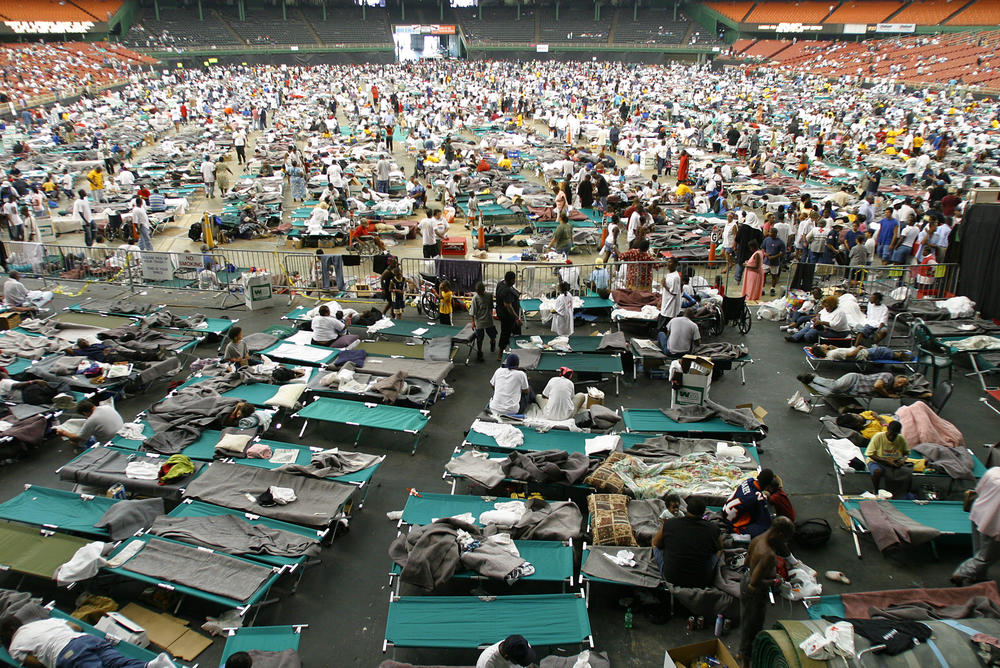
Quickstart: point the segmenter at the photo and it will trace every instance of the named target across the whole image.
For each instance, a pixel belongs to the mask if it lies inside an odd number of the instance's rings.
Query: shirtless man
[[[777,555],[788,553],[787,543],[794,534],[795,526],[787,517],[780,516],[774,519],[770,528],[751,542],[748,551],[747,563],[748,569],[741,580],[740,595],[740,659],[742,668],[750,668],[751,651],[754,638],[764,628],[769,589],[777,575]]]

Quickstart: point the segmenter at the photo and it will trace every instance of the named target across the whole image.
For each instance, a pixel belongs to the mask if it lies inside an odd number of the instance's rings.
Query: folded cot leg
[[[359,444],[361,435],[363,430],[363,426],[359,426],[358,430],[354,444],[356,446]]]
[[[411,456],[414,456],[416,452],[419,442],[420,435],[418,431],[415,437],[412,450],[411,451]]]
[[[307,419],[303,421],[303,424],[300,430],[298,437],[300,439],[302,438],[308,424],[308,420]]]

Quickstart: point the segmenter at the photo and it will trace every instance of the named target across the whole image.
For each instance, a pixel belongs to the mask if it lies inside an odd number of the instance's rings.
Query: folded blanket
[[[479,484],[488,489],[494,488],[504,480],[504,472],[500,461],[488,458],[484,453],[468,451],[452,459],[445,465],[446,471],[456,476],[463,477]]]
[[[335,448],[313,453],[310,464],[306,465],[289,464],[276,468],[277,471],[317,478],[323,478],[341,476],[356,472],[372,466],[380,460],[378,456],[355,452],[346,452]]]
[[[137,500],[122,500],[111,506],[93,526],[100,528],[107,528],[113,541],[123,540],[141,529],[145,529],[152,525],[155,519],[165,513],[164,500],[160,498]]]
[[[870,500],[864,500],[859,503],[858,511],[865,525],[872,535],[879,550],[884,553],[903,544],[920,545],[931,541],[942,534],[939,530],[916,522],[898,510],[889,503]]]
[[[506,461],[502,462],[501,467],[506,476],[515,480],[533,482],[574,484],[584,479],[596,464],[584,453],[568,453],[559,449],[527,452],[516,451],[509,454]]]

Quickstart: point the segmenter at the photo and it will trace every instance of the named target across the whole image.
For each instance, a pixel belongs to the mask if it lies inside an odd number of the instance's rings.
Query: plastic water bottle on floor
[[[627,608],[624,619],[624,629],[633,629],[633,614],[631,608]]]

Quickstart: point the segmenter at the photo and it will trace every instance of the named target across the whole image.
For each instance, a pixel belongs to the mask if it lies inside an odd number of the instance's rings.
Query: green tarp
[[[889,503],[897,510],[918,523],[934,528],[944,533],[963,535],[971,535],[971,524],[968,513],[963,510],[963,503],[959,501],[938,501],[926,502],[892,499],[884,501],[878,503]],[[864,499],[842,499],[846,509],[858,511],[860,502]]]
[[[603,337],[599,336],[569,336],[569,345],[573,352],[578,352],[608,354],[621,351],[609,349],[597,350]],[[511,349],[514,353],[526,348],[519,345],[521,342],[530,343],[530,337],[517,337],[512,340]],[[547,343],[556,338],[555,334],[547,336],[541,336],[543,343]],[[539,300],[530,300],[536,302]]]
[[[98,537],[107,537],[108,533],[107,529],[98,529],[94,525],[117,500],[100,496],[84,497],[72,492],[32,485],[15,497],[0,505],[0,519],[14,521]]]
[[[275,652],[281,652],[288,649],[298,650],[301,635],[291,626],[271,626],[267,627],[246,627],[237,629],[234,635],[227,637],[220,661],[220,666],[224,666],[229,657],[238,652],[248,652],[252,650]]]
[[[60,533],[41,535],[38,528],[9,522],[0,522],[0,565],[4,565],[14,572],[52,579],[57,568],[71,559],[78,549],[86,545],[90,540]]]
[[[669,418],[661,411],[657,409],[637,409],[623,408],[623,419],[626,429],[631,431],[654,432],[668,434],[698,433],[721,434],[728,433],[741,435],[758,433],[735,425],[731,425],[718,418],[696,422],[679,423]]]
[[[435,597],[425,596],[403,597],[390,603],[385,638],[398,647],[474,648],[498,642],[513,634],[523,635],[532,645],[557,645],[582,642],[590,636],[590,625],[584,599],[574,594],[500,596],[488,602],[474,596],[451,596]]]
[[[381,335],[402,336],[414,336],[426,340],[442,337],[454,337],[463,329],[460,327],[437,324],[430,324],[426,322],[418,322],[399,320],[395,320],[392,326],[381,330],[377,333]],[[416,329],[426,329],[427,331],[420,334],[413,334]]]
[[[395,431],[420,432],[426,425],[429,419],[421,410],[391,405],[363,403],[340,399],[322,397],[300,410],[295,415],[303,418],[391,430]]]

